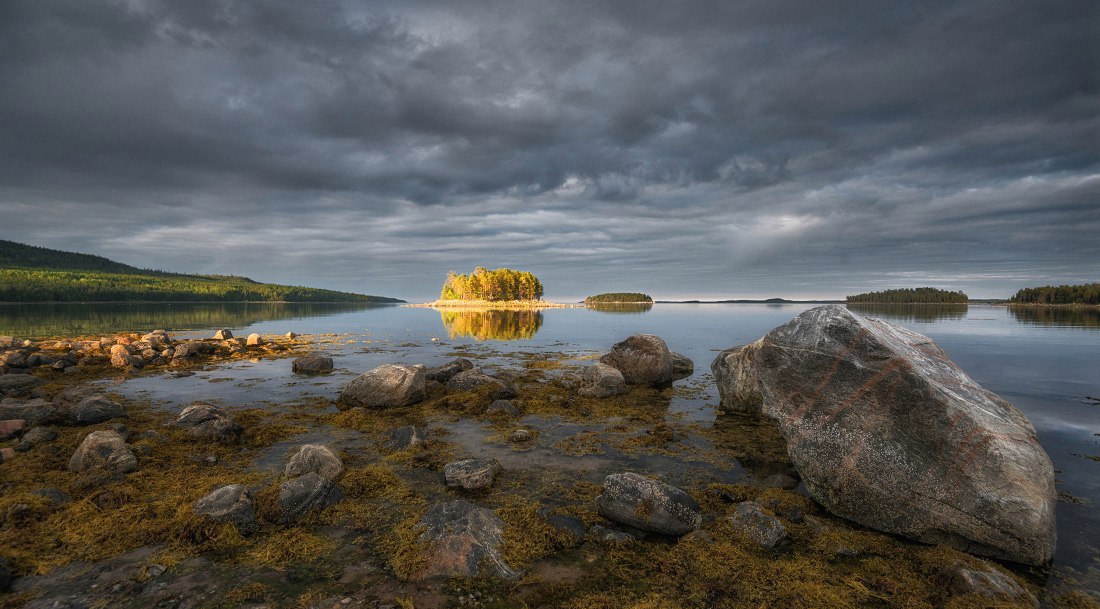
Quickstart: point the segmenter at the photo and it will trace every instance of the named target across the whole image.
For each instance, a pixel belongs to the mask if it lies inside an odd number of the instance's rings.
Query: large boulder
[[[447,486],[462,488],[468,490],[481,490],[491,487],[496,477],[503,469],[499,461],[493,458],[484,459],[468,459],[451,462],[445,465],[444,474]]]
[[[582,384],[577,394],[585,397],[604,398],[622,394],[628,391],[623,375],[618,369],[603,363],[597,363],[586,368],[582,377]]]
[[[295,359],[292,363],[292,371],[298,374],[313,375],[324,374],[332,371],[334,366],[332,357],[323,354],[313,353]]]
[[[617,369],[621,372],[627,384],[659,386],[666,385],[673,380],[671,353],[664,340],[656,336],[647,334],[636,334],[614,345],[611,351],[600,358],[601,362]]]
[[[470,392],[483,390],[488,391],[489,397],[494,400],[515,398],[517,394],[515,387],[511,382],[488,375],[478,368],[474,368],[456,374],[446,382],[447,391],[455,391]]]
[[[343,390],[338,398],[337,405],[341,410],[359,406],[370,408],[387,408],[407,406],[422,401],[426,398],[424,368],[420,366],[411,366],[392,364],[386,364],[378,367],[364,373],[349,383]]]
[[[68,469],[74,472],[82,472],[95,469],[117,474],[123,474],[137,470],[137,459],[123,438],[118,432],[111,430],[98,430],[88,434],[69,460]]]
[[[127,415],[119,404],[103,396],[96,395],[86,398],[68,407],[65,414],[67,423],[78,426],[92,425],[116,418],[126,417]]]
[[[334,504],[343,498],[342,492],[338,486],[329,479],[315,472],[310,472],[299,477],[284,481],[280,486],[279,493],[280,519],[283,524],[295,522],[312,510],[320,510]]]
[[[476,506],[462,499],[435,505],[426,512],[420,523],[425,528],[418,541],[431,549],[426,568],[418,577],[461,577],[470,578],[485,576],[507,579],[517,579],[520,575],[506,563],[500,549],[505,523],[491,510]]]
[[[199,439],[229,444],[238,441],[243,432],[243,428],[233,420],[225,409],[205,403],[195,403],[183,409],[173,425],[187,430],[190,435]]]
[[[1034,565],[1050,561],[1055,545],[1055,493],[1053,468],[1028,419],[1008,402],[972,381],[931,339],[886,321],[860,317],[836,305],[811,309],[752,344],[721,353],[711,365],[725,411],[759,412],[776,422],[787,443],[787,451],[811,496],[833,513],[866,526],[933,544],[946,544],[977,554]]]
[[[776,549],[790,544],[790,538],[787,530],[777,518],[763,511],[759,503],[751,501],[746,501],[737,505],[734,512],[728,519],[733,528],[745,537],[761,547],[767,549]]]
[[[324,445],[312,444],[306,444],[299,447],[287,464],[284,473],[286,477],[296,477],[312,472],[318,473],[322,476],[331,480],[336,480],[344,473],[344,466],[342,460],[330,449]]]
[[[256,528],[254,505],[253,499],[247,488],[241,484],[233,484],[220,487],[193,503],[193,511],[216,522],[226,522],[234,525],[243,532],[250,532]]]
[[[697,502],[683,490],[660,481],[631,472],[608,475],[604,480],[603,491],[597,498],[596,502],[599,513],[606,518],[639,529],[667,535],[681,536],[698,528],[702,521],[702,511]]]

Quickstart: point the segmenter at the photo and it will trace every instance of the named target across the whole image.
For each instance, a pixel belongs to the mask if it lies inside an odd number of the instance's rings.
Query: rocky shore
[[[340,369],[320,343],[298,335],[234,337],[225,329],[206,339],[179,340],[164,332],[73,340],[25,341],[0,336],[0,607],[574,607],[999,607],[1096,606],[1083,592],[1044,596],[1042,570],[1053,547],[1053,473],[1023,415],[967,378],[929,340],[895,326],[822,307],[750,345],[719,354],[710,378],[654,335],[630,335],[601,354],[517,354],[510,365],[489,367],[470,355],[427,366],[395,362],[363,371],[328,398],[281,405],[192,402],[174,411],[111,392],[111,383],[144,376],[191,374],[245,360],[294,358],[285,374],[307,381]],[[716,382],[725,412],[713,426],[679,422],[665,412],[673,395]],[[679,471],[613,469],[607,451],[683,465]],[[484,451],[460,443],[454,434],[471,425],[486,432]],[[572,435],[552,438],[546,421],[562,421]]]

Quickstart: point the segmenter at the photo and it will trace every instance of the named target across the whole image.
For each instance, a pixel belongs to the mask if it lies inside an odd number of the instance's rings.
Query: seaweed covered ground
[[[986,561],[949,548],[922,545],[861,528],[827,514],[803,493],[777,430],[760,420],[725,415],[703,420],[668,410],[673,400],[701,395],[713,379],[700,372],[666,389],[633,387],[625,394],[603,399],[581,397],[577,391],[579,372],[597,354],[569,352],[501,353],[482,345],[450,349],[448,357],[465,357],[516,386],[518,415],[487,411],[493,397],[488,391],[456,392],[435,385],[424,402],[382,410],[337,408],[333,387],[363,370],[341,371],[316,380],[288,377],[287,383],[315,384],[317,389],[280,400],[223,400],[221,404],[244,430],[233,442],[202,441],[173,425],[180,405],[192,401],[186,390],[168,402],[126,388],[143,380],[202,378],[205,384],[244,383],[231,372],[236,364],[286,358],[348,344],[342,337],[303,337],[267,337],[264,345],[211,353],[140,370],[88,361],[79,374],[57,373],[43,366],[30,372],[43,380],[32,393],[50,400],[78,390],[102,393],[121,404],[126,416],[84,426],[50,424],[57,438],[9,455],[0,466],[0,555],[15,576],[10,591],[0,594],[0,607],[388,607],[392,608],[509,607],[619,608],[802,607],[1029,607],[1031,601],[960,593],[950,576],[961,568],[1000,574],[1052,607],[1098,607],[1096,601],[1068,580],[1049,582],[1045,573]],[[460,497],[493,511],[505,523],[501,553],[520,578],[424,578],[433,550],[422,538],[422,517],[431,506]],[[704,508],[702,528],[678,539],[638,531],[602,518],[595,505],[605,475],[632,470],[682,488]],[[278,490],[287,458],[304,443],[328,445],[342,459],[341,500],[288,525],[279,515]],[[69,459],[86,436],[94,430],[118,430],[138,458],[137,470],[121,475],[68,471]],[[196,515],[193,502],[226,484],[245,484],[255,499],[256,525],[246,531]],[[789,531],[790,545],[766,550],[732,526],[728,516],[745,500],[754,500]],[[444,464],[465,457],[495,457],[504,468],[490,488],[471,492],[446,486]],[[389,431],[410,424],[426,431],[426,441],[403,451],[386,447]],[[552,525],[548,515],[569,515],[585,525],[583,539]],[[398,356],[402,345],[359,344],[362,350]],[[14,437],[0,446],[14,449],[22,439]]]

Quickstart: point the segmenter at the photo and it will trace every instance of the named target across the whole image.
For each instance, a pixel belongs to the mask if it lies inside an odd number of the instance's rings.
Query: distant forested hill
[[[136,302],[140,301],[163,302],[246,302],[250,301],[395,303],[404,302],[398,299],[303,287],[260,283],[245,277],[212,275],[191,275],[141,269],[98,256],[55,250],[0,240],[0,302]]]
[[[1074,285],[1048,286],[1021,289],[1009,300],[1014,304],[1065,305],[1100,305],[1100,283],[1090,283],[1092,284]]]
[[[968,296],[960,291],[956,292],[928,287],[886,290],[859,294],[846,297],[846,302],[851,303],[939,304],[968,304]]]

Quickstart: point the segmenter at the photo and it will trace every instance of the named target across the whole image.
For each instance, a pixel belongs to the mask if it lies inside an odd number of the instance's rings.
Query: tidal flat
[[[925,545],[863,528],[830,515],[807,496],[776,428],[761,418],[717,413],[708,352],[731,341],[693,351],[672,334],[669,345],[689,351],[696,370],[669,387],[630,386],[625,393],[599,399],[579,393],[582,374],[613,342],[600,335],[576,343],[559,337],[532,345],[531,315],[497,315],[473,321],[442,317],[443,332],[348,331],[308,333],[309,325],[279,321],[275,327],[308,332],[290,339],[269,325],[259,346],[211,340],[209,331],[170,333],[172,344],[210,343],[210,352],[123,367],[109,365],[110,342],[141,343],[142,335],[113,334],[71,374],[46,366],[9,371],[41,379],[9,398],[70,405],[96,395],[118,404],[125,415],[77,426],[61,414],[43,425],[57,437],[17,451],[33,425],[0,445],[11,449],[0,466],[0,551],[15,575],[11,591],[0,596],[1,606],[326,607],[985,607],[990,599],[957,591],[948,582],[951,571],[960,568],[1000,573],[1048,607],[1092,607],[1095,564],[1073,558],[1049,571],[1002,564],[942,546]],[[424,400],[411,405],[377,409],[341,405],[338,394],[351,380],[380,362],[441,366],[459,358],[514,386],[513,410],[490,408],[498,398],[490,389],[460,391],[429,383]],[[503,522],[499,555],[518,577],[425,577],[438,550],[424,536],[424,517],[432,508],[458,499],[488,510]],[[678,538],[633,529],[602,517],[595,503],[607,474],[636,471],[682,489],[701,507],[703,518],[697,531]],[[306,444],[326,446],[340,459],[339,500],[287,522],[279,497],[288,461]],[[119,432],[136,457],[136,470],[112,475],[70,471],[70,458],[93,431]],[[244,485],[253,501],[253,524],[243,528],[196,514],[195,502],[224,485]],[[789,532],[789,544],[765,550],[729,523],[739,503],[754,500]],[[181,410],[196,401],[222,409],[241,430],[231,437],[199,438],[174,423]],[[445,465],[465,458],[496,459],[502,468],[488,488],[470,490],[447,485]],[[336,366],[316,377],[292,373],[291,361],[308,353],[328,354]],[[80,339],[32,340],[33,352],[61,359]],[[412,426],[422,441],[396,447],[393,431]],[[1031,606],[1025,598],[995,606]],[[626,325],[633,316],[611,316]]]

